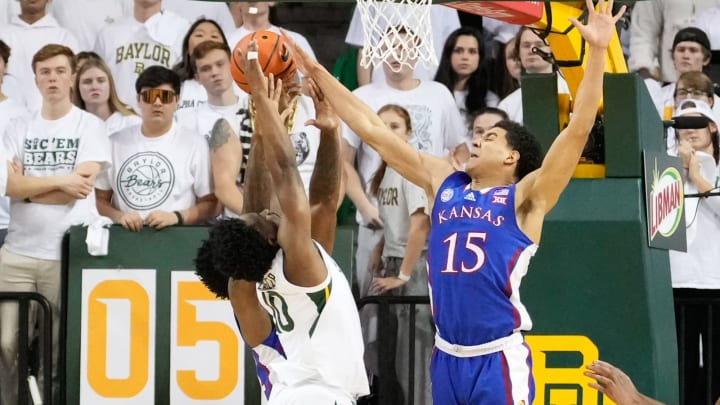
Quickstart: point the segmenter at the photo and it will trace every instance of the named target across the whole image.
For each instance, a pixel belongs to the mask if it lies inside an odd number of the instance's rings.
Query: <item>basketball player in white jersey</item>
[[[271,351],[268,364],[261,365],[270,377],[263,385],[273,385],[268,399],[270,404],[353,404],[358,397],[369,392],[362,359],[363,347],[358,316],[348,282],[339,268],[324,248],[331,245],[334,238],[335,214],[340,194],[341,173],[337,117],[329,120],[327,108],[319,107],[315,124],[322,128],[324,141],[329,137],[335,142],[322,142],[320,154],[322,158],[314,173],[309,202],[295,162],[295,153],[278,110],[278,92],[271,83],[267,87],[257,60],[249,60],[245,64],[257,113],[253,152],[253,159],[248,180],[252,194],[270,190],[279,205],[279,213],[265,210],[259,213],[248,211],[254,203],[248,198],[245,213],[240,218],[223,221],[210,231],[210,238],[201,249],[197,265],[199,274],[216,279],[219,272],[230,278],[228,292],[243,336],[262,362],[263,351]],[[269,173],[268,179],[255,183],[257,173]],[[264,159],[265,168],[255,167],[255,158]],[[210,288],[222,292],[222,284],[215,282]],[[323,104],[321,95],[315,93],[315,103]],[[323,177],[332,181],[322,185],[317,180]],[[313,241],[313,236],[324,236],[326,241]],[[253,52],[257,45],[253,42],[247,52]],[[199,260],[211,258],[211,266]]]

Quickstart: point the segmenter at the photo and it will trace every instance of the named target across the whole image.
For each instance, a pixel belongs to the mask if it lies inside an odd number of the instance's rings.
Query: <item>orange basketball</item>
[[[244,64],[238,51],[239,49],[244,55],[252,38],[256,40],[258,45],[258,61],[266,78],[271,73],[277,78],[282,79],[283,83],[293,79],[296,72],[296,67],[289,48],[286,44],[282,36],[274,32],[268,31],[258,31],[247,35],[240,40],[235,47],[231,59],[231,74],[238,86],[246,92],[250,93],[249,85],[244,70]]]

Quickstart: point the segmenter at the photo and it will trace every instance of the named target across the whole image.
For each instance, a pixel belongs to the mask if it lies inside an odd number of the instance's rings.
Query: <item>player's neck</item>
[[[134,18],[139,22],[143,23],[147,21],[151,17],[162,10],[160,2],[159,4],[148,7],[141,7],[136,5],[134,8]]]
[[[86,104],[86,110],[96,116],[105,121],[113,114],[107,102],[103,103],[91,104]]]
[[[44,9],[36,12],[22,12],[18,16],[21,20],[30,25],[34,24],[35,23],[44,17],[45,17],[46,13]]]
[[[59,119],[63,117],[69,113],[73,106],[72,102],[68,98],[63,100],[57,101],[51,101],[45,100],[42,105],[41,114],[42,118],[49,120],[55,120]]]
[[[267,30],[273,25],[270,22],[267,14],[259,15],[253,15],[247,14],[243,16],[243,28],[247,29],[248,31],[253,32]]]
[[[238,96],[234,94],[233,88],[231,87],[219,94],[212,94],[208,91],[208,103],[214,106],[228,106],[236,104],[238,101]]]
[[[513,179],[506,178],[501,172],[496,174],[482,177],[478,176],[472,177],[471,184],[471,188],[474,190],[481,190],[493,187],[504,186],[509,185],[514,183]]]
[[[7,97],[4,93],[0,92],[0,102],[4,101],[8,98]],[[0,88],[2,85],[2,81],[0,81]]]

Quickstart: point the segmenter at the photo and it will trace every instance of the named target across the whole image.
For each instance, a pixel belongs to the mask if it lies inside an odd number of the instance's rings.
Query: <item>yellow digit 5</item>
[[[101,396],[109,398],[131,398],[139,394],[148,382],[149,362],[149,349],[150,299],[144,287],[133,280],[108,280],[100,283],[93,289],[89,296],[88,309],[88,381],[90,386]],[[127,300],[130,304],[130,324],[127,328],[130,332],[130,358],[129,377],[124,379],[108,378],[107,354],[111,349],[107,347],[108,333],[108,306],[105,300]]]
[[[194,346],[200,341],[217,341],[219,346],[219,375],[217,380],[211,381],[202,381],[197,379],[195,370],[178,370],[177,375],[178,385],[183,392],[191,398],[199,400],[214,400],[224,398],[233,392],[238,383],[239,367],[238,363],[239,355],[239,345],[237,336],[230,326],[221,322],[197,321],[197,307],[188,301],[195,300],[216,300],[215,296],[200,282],[194,281],[178,282],[178,317],[177,342],[178,346]]]

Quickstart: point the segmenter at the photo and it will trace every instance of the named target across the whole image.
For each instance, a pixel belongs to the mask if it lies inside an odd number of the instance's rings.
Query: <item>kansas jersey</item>
[[[263,307],[272,315],[278,339],[286,357],[286,361],[271,361],[267,364],[273,385],[272,397],[280,395],[283,388],[295,388],[309,384],[323,386],[333,391],[342,393],[349,400],[370,393],[363,363],[363,344],[358,313],[348,282],[336,263],[320,246],[316,244],[327,269],[327,278],[316,287],[302,287],[291,284],[284,276],[283,267],[284,260],[283,251],[279,250],[270,270],[257,288],[258,298]]]
[[[529,330],[532,324],[527,311],[520,301],[519,287],[537,247],[518,227],[515,214],[515,185],[495,187],[479,191],[471,190],[471,179],[465,172],[455,172],[445,180],[438,191],[431,216],[431,230],[429,235],[428,266],[431,301],[434,319],[439,336],[453,344],[468,346],[480,345],[509,335],[517,330]]]

